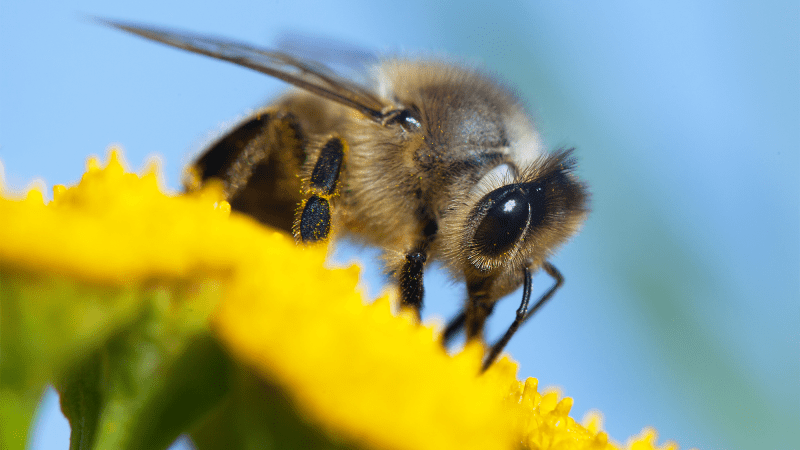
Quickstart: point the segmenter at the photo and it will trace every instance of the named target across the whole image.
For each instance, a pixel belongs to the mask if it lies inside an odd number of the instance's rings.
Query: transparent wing
[[[223,60],[269,75],[320,96],[357,110],[377,121],[381,121],[384,115],[383,111],[387,105],[369,89],[339,76],[320,63],[303,61],[286,53],[258,48],[247,44],[184,32],[101,19],[96,19],[99,23],[177,48]]]
[[[371,70],[380,60],[377,54],[371,49],[359,46],[349,41],[340,40],[327,35],[319,35],[302,32],[283,32],[278,35],[274,44],[274,50],[291,55],[305,62],[314,61],[323,61],[326,69],[331,70],[340,77],[344,78],[357,85],[372,88],[375,83]]]

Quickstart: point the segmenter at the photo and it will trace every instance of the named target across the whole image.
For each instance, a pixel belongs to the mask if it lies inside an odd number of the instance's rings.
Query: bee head
[[[537,268],[566,241],[578,231],[588,211],[588,190],[572,173],[575,163],[570,150],[542,155],[521,171],[509,162],[499,164],[486,174],[465,197],[453,203],[447,216],[443,221],[441,245],[451,267],[464,273],[488,276],[497,275],[498,270],[520,273],[523,267]]]

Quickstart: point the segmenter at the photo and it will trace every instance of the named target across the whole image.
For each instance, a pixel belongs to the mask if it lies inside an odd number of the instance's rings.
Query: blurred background
[[[591,185],[593,211],[582,233],[553,259],[566,278],[565,287],[511,342],[507,350],[520,364],[519,378],[538,377],[541,386],[555,386],[575,400],[572,415],[580,419],[588,410],[601,410],[610,436],[619,442],[649,426],[684,449],[800,449],[800,61],[800,5],[796,2],[697,2],[681,0],[660,4],[633,1],[583,2],[376,2],[256,1],[200,2],[139,0],[124,6],[101,0],[5,0],[0,8],[0,155],[8,188],[22,189],[38,178],[48,185],[77,183],[89,154],[105,156],[110,144],[120,144],[131,169],[140,169],[151,155],[159,155],[167,187],[178,190],[181,170],[207,141],[249,110],[266,102],[286,86],[255,72],[151,43],[95,24],[85,18],[92,15],[213,34],[269,47],[291,35],[383,53],[448,55],[481,66],[518,89],[551,147],[575,146],[580,160],[579,174]],[[465,290],[433,268],[426,278],[426,316],[444,320],[456,313]],[[32,449],[67,448],[68,431],[52,390],[42,398]],[[333,264],[364,261],[364,283],[375,296],[384,282],[374,251],[341,244]],[[516,293],[495,310],[489,334],[499,335],[512,318],[521,294]],[[541,274],[533,280],[538,293],[552,282]]]

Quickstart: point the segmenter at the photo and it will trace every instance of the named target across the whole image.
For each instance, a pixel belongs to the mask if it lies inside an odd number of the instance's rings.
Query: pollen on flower
[[[221,212],[228,214],[231,212],[231,206],[229,202],[225,201],[222,201],[214,203],[214,207]]]

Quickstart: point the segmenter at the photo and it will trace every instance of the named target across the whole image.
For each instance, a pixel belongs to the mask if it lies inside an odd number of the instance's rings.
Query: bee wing
[[[389,106],[369,89],[339,76],[322,64],[301,60],[287,53],[262,49],[242,43],[184,32],[138,25],[102,19],[97,19],[100,23],[155,41],[171,46],[223,60],[269,75],[320,96],[357,110],[380,123],[384,115],[382,111]]]
[[[326,69],[332,69],[335,73],[351,82],[361,86],[373,86],[374,80],[370,70],[380,62],[379,56],[371,49],[360,46],[349,41],[336,39],[328,35],[322,35],[294,32],[282,32],[276,38],[273,49],[279,52],[286,53],[304,61],[324,61]]]

